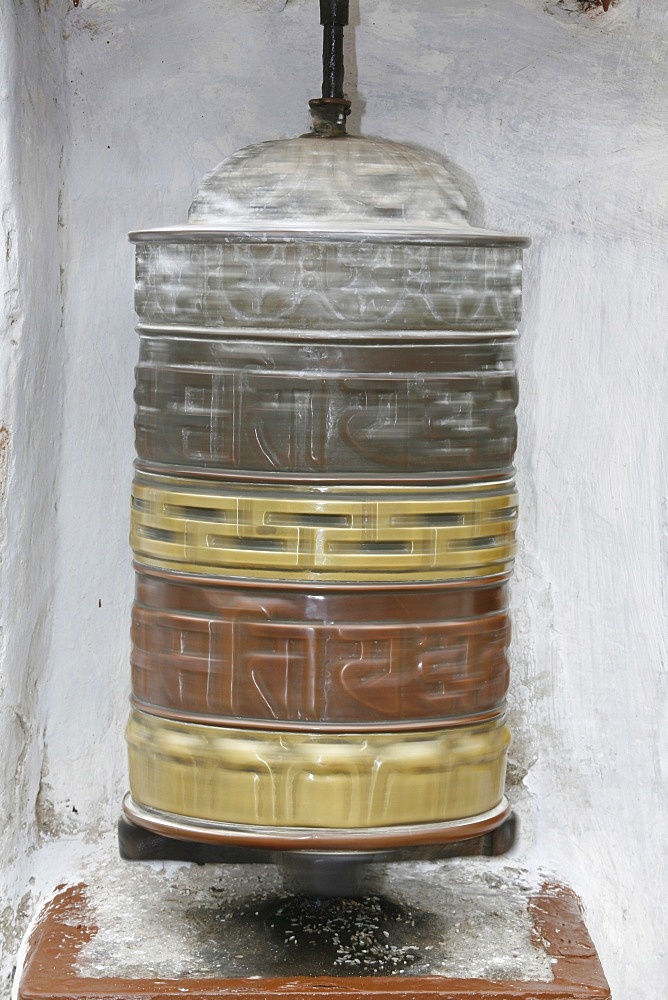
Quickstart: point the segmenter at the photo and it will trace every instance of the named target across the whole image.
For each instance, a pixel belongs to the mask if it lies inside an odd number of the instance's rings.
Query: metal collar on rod
[[[344,72],[343,49],[343,29],[348,24],[349,14],[349,0],[320,0],[320,22],[323,27],[323,72],[322,97],[309,102],[313,118],[313,128],[316,135],[327,137],[334,137],[345,134],[345,120],[350,111],[350,102],[344,98],[343,88]]]

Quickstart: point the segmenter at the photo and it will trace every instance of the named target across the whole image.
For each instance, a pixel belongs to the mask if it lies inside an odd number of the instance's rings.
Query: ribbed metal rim
[[[403,231],[399,229],[352,230],[348,228],[319,230],[315,228],[301,227],[272,229],[249,222],[246,226],[181,226],[132,231],[127,236],[132,243],[154,242],[171,243],[204,243],[230,242],[277,243],[298,241],[303,242],[309,241],[343,243],[385,243],[389,242],[463,247],[472,246],[513,246],[526,249],[532,241],[527,237],[473,229],[467,231],[445,231],[436,227],[431,231]]]
[[[499,468],[490,471],[484,470],[472,475],[465,475],[454,473],[445,474],[440,477],[424,472],[397,474],[342,473],[338,472],[318,473],[318,481],[325,486],[348,486],[352,488],[413,486],[417,489],[422,488],[467,485],[475,478],[475,482],[484,485],[498,480]],[[183,464],[178,465],[137,458],[133,464],[138,473],[167,477],[182,478],[185,471],[194,481],[205,480],[224,481],[232,483],[256,483],[270,487],[274,484],[302,486],[313,482],[313,476],[308,472],[284,474],[251,469],[241,471],[207,467],[200,468]],[[515,466],[507,466],[503,471],[507,470],[511,479]]]
[[[333,592],[362,592],[367,591],[426,590],[438,588],[451,589],[486,587],[492,587],[509,581],[512,573],[508,571],[483,577],[438,581],[429,580],[405,581],[319,581],[282,580],[274,585],[282,589],[308,591],[320,593]],[[214,576],[203,573],[193,573],[177,569],[147,565],[134,558],[133,567],[135,571],[157,576],[174,582],[193,583],[225,587],[266,589],[272,587],[272,582],[265,579]]]
[[[515,476],[497,475],[493,478],[482,482],[468,480],[461,483],[437,484],[432,487],[399,484],[392,488],[369,483],[351,485],[347,483],[334,483],[324,486],[313,480],[292,484],[277,483],[267,487],[264,496],[279,499],[299,499],[303,496],[317,500],[323,498],[339,501],[362,502],[368,498],[381,500],[406,499],[441,498],[442,494],[448,496],[462,494],[465,499],[486,499],[487,492],[496,495],[506,492],[516,495]],[[150,488],[163,486],[176,493],[190,493],[202,487],[199,483],[194,485],[190,476],[182,474],[177,477],[165,476],[149,471],[139,470],[134,485]],[[246,487],[235,483],[229,487],[243,496],[255,497],[252,483]],[[219,494],[213,493],[212,497],[217,498]],[[475,496],[484,493],[484,497]]]
[[[211,844],[233,844],[277,850],[309,850],[360,851],[424,844],[447,843],[484,835],[502,824],[510,813],[510,806],[505,796],[498,805],[484,813],[470,817],[438,823],[376,828],[356,829],[277,828],[214,823],[162,812],[138,805],[127,792],[121,807],[125,817],[136,825],[167,837]]]
[[[310,339],[335,340],[336,346],[344,346],[349,343],[358,348],[361,333],[364,339],[363,347],[386,348],[388,340],[396,341],[395,346],[408,346],[416,339],[440,346],[447,346],[473,341],[504,340],[519,341],[519,331],[514,328],[467,329],[433,328],[415,329],[405,328],[388,330],[377,327],[331,329],[287,327],[276,328],[260,327],[238,327],[232,326],[210,327],[182,324],[154,324],[140,321],[134,329],[144,337],[182,337],[213,338],[222,335],[246,340],[272,343],[278,338],[296,346],[301,346],[305,337]]]
[[[446,346],[462,343],[469,345],[499,339],[515,341],[520,340],[517,329],[498,329],[493,327],[482,329],[458,330],[431,328],[417,329],[392,328],[385,330],[370,326],[351,326],[343,330],[316,327],[290,328],[262,326],[253,327],[215,326],[204,327],[181,324],[152,324],[140,322],[134,327],[139,335],[145,337],[191,337],[207,339],[231,338],[272,344],[277,341],[300,344],[306,341],[332,342],[337,346],[351,345],[368,347],[406,346],[418,341],[422,344]]]
[[[309,734],[365,734],[406,733],[454,729],[505,719],[505,699],[493,709],[475,714],[440,718],[431,717],[424,719],[381,720],[377,722],[332,722],[312,721],[304,722],[282,719],[258,719],[201,714],[169,708],[144,701],[133,694],[129,698],[130,706],[141,712],[170,721],[189,723],[195,725],[275,732],[278,728],[282,731]]]

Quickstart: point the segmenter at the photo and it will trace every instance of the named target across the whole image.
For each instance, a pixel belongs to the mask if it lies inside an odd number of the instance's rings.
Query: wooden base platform
[[[291,1000],[317,996],[340,1000],[387,998],[409,1000],[610,1000],[610,992],[574,893],[561,885],[524,885],[507,866],[491,869],[486,862],[454,862],[405,866],[391,866],[386,895],[359,900],[307,900],[282,891],[274,866],[221,866],[218,870],[169,863],[127,864],[117,861],[87,884],[59,888],[34,925],[18,986],[18,1000],[172,1000],[216,998]],[[478,939],[476,960],[467,964],[465,955],[473,938]],[[183,955],[172,954],[183,943]]]

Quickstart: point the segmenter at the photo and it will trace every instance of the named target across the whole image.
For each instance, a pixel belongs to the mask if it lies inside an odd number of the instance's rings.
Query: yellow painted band
[[[437,731],[406,733],[341,734],[273,732],[224,728],[171,721],[133,710],[127,728],[132,799],[140,806],[197,820],[286,828],[367,828],[454,820],[479,814],[494,808],[502,800],[509,733],[501,718],[486,723]]]
[[[517,499],[512,482],[442,487],[235,487],[228,484],[210,484],[139,474],[133,486],[131,543],[137,562],[147,567],[229,578],[318,582],[387,582],[451,580],[494,576],[510,572],[515,551]]]

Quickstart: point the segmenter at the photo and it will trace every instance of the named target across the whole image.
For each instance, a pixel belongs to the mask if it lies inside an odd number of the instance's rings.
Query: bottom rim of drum
[[[505,701],[488,711],[454,716],[444,719],[439,717],[409,718],[397,721],[392,718],[369,722],[347,721],[299,721],[288,719],[280,719],[280,730],[284,732],[331,735],[341,734],[406,733],[452,729],[498,721],[505,719]],[[275,732],[278,725],[276,719],[242,718],[185,711],[152,703],[131,694],[129,701],[132,708],[143,714],[166,720],[194,725]]]
[[[321,850],[326,851],[373,851],[415,845],[451,843],[485,835],[500,826],[510,815],[510,806],[505,796],[490,810],[470,817],[435,823],[424,823],[386,827],[338,829],[310,828],[279,828],[197,820],[141,806],[127,793],[123,800],[122,809],[126,819],[138,826],[169,838],[209,844],[239,845],[281,851]]]
[[[214,823],[277,828],[366,829],[444,822],[475,816],[495,806],[503,796],[509,732],[502,716],[485,723],[410,732],[339,733],[251,730],[199,725],[160,718],[134,709],[127,725],[130,789],[134,800],[147,808]]]

